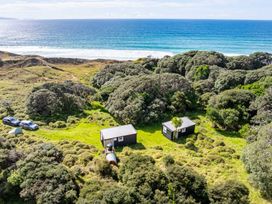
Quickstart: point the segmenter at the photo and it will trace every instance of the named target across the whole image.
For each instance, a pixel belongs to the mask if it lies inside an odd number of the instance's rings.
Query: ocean
[[[92,59],[100,58],[125,60],[148,56],[159,57],[166,55],[172,55],[192,50],[204,50],[221,52],[227,55],[246,55],[258,51],[272,52],[272,21],[219,20],[0,20],[0,50],[12,52],[20,54],[36,54],[51,57],[72,57]]]

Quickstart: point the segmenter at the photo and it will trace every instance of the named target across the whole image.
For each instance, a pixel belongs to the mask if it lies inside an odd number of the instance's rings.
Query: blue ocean
[[[73,57],[93,59],[98,58],[127,60],[146,56],[161,57],[165,55],[171,55],[191,50],[205,50],[222,52],[227,55],[233,55],[248,54],[258,51],[272,52],[272,21],[215,20],[0,20],[0,50],[8,51],[23,54],[37,54],[46,56]]]

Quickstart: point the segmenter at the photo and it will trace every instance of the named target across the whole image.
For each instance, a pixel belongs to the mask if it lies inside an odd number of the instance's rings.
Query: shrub
[[[184,78],[176,74],[163,74],[159,75],[155,74],[153,75],[145,75],[133,78],[118,87],[110,96],[106,104],[106,107],[113,116],[125,123],[131,123],[135,124],[153,122],[158,120],[163,117],[168,113],[172,113],[176,111],[184,111],[185,109],[192,109],[195,99],[194,93],[188,81]]]
[[[186,65],[186,70],[190,70],[193,66],[208,65],[216,65],[220,67],[225,67],[227,61],[224,55],[220,53],[216,52],[198,51],[197,52],[191,59],[190,59]]]
[[[272,66],[270,65],[271,66],[266,66],[262,68],[255,70],[253,70],[247,71],[245,80],[245,84],[251,84],[260,80],[265,77],[271,76],[272,74]]]
[[[109,162],[105,160],[96,159],[94,163],[95,163],[95,167],[94,169],[96,173],[102,177],[111,177],[115,176],[112,168]]]
[[[193,83],[193,87],[198,94],[201,95],[201,100],[203,100],[203,99],[206,95],[207,94],[214,94],[210,91],[213,91],[214,87],[214,81],[209,79],[205,80],[200,80]]]
[[[129,76],[133,76],[141,74],[148,74],[152,72],[145,68],[140,64],[138,64],[131,62],[125,62],[123,63],[116,63],[108,65],[106,65],[104,69],[103,69],[98,73],[96,74],[92,80],[92,84],[97,88],[99,88],[103,85],[110,81],[114,81],[116,79],[125,78],[123,77]]]
[[[146,58],[142,58],[137,60],[136,63],[138,63],[142,65],[145,69],[151,70],[153,71],[157,66],[159,59],[148,57]]]
[[[224,129],[232,130],[236,130],[240,128],[244,124],[249,122],[250,118],[250,111],[249,107],[251,102],[256,98],[251,92],[244,90],[234,89],[232,90],[228,90],[223,92],[218,95],[214,96],[210,99],[209,104],[207,108],[207,115],[214,123],[216,125]]]
[[[259,97],[251,104],[250,109],[256,111],[256,117],[255,115],[252,119],[252,122],[257,125],[264,125],[272,122],[272,88],[268,88],[266,91],[265,95]]]
[[[80,195],[77,203],[79,204],[100,203],[106,203],[117,204],[121,203],[126,204],[135,203],[135,199],[133,197],[133,192],[129,189],[125,187],[114,182],[109,181],[93,180],[92,180],[85,183],[80,193]]]
[[[126,158],[123,164],[120,168],[119,173],[120,180],[126,187],[131,188],[135,188],[135,191],[137,199],[137,203],[146,202],[150,202],[154,200],[156,190],[167,192],[167,180],[164,173],[156,167],[154,159],[150,157],[137,154],[133,154]]]
[[[226,65],[227,68],[233,70],[238,69],[249,70],[254,68],[253,59],[248,56],[238,56],[234,57],[229,57],[228,59],[228,63]]]
[[[185,148],[190,150],[197,151],[197,148],[194,143],[195,142],[190,141],[186,142],[185,147]]]
[[[187,71],[186,69],[186,65],[191,58],[198,52],[196,51],[191,51],[183,54],[179,54],[172,57],[168,56],[165,57],[159,60],[158,64],[158,68],[159,72],[164,73],[178,73],[184,76]]]
[[[78,187],[75,182],[73,175],[60,163],[62,160],[62,153],[58,150],[51,144],[43,143],[33,147],[27,157],[22,160],[18,163],[18,168],[16,171],[19,180],[21,181],[20,184],[21,191],[20,192],[20,196],[26,200],[31,201],[38,203],[73,203],[77,198]],[[55,185],[60,184],[62,185]]]
[[[249,70],[256,69],[272,64],[272,54],[268,53],[258,52],[251,54],[248,56],[242,56],[230,57],[228,58],[228,62],[226,65],[228,69],[240,69]]]
[[[68,116],[67,121],[68,124],[76,124],[79,120],[80,119],[74,116]]]
[[[63,121],[57,121],[53,123],[51,123],[53,122],[49,123],[50,127],[57,128],[65,128],[66,127],[66,123]]]
[[[196,67],[193,77],[194,80],[203,80],[208,78],[210,73],[210,70],[208,65],[204,65]]]
[[[164,157],[163,160],[164,164],[167,166],[171,165],[175,163],[175,161],[172,156],[168,155]]]
[[[210,200],[212,204],[249,204],[249,191],[247,187],[243,184],[236,181],[232,181],[231,179],[231,181],[227,181],[224,183],[219,184],[213,187],[210,191]]]
[[[215,82],[215,83],[214,87],[216,91],[221,92],[225,90],[234,88],[238,86],[239,85],[243,85],[246,77],[246,72],[244,71],[238,70],[234,70],[236,71],[227,71],[221,72]]]
[[[31,93],[28,97],[26,104],[27,112],[32,118],[40,118],[44,119],[46,118],[51,121],[56,117],[62,117],[66,114],[73,114],[81,111],[87,103],[88,99],[90,95],[95,93],[95,91],[81,84],[70,82],[72,81],[67,81],[63,83],[51,83],[43,84],[42,86],[34,88]]]
[[[27,106],[27,111],[29,115],[42,115],[49,116],[61,111],[61,102],[58,97],[55,93],[49,90],[45,89],[41,89],[34,92],[28,97]]]
[[[182,203],[209,203],[209,200],[207,190],[207,184],[204,178],[188,167],[175,165],[172,165],[167,167],[166,172],[167,177],[170,183],[169,182],[168,186],[170,197],[174,202],[178,202],[183,201]],[[187,202],[190,201],[192,202]]]
[[[272,151],[271,147],[272,135],[272,123],[264,126],[258,131],[257,137],[255,141],[247,145],[243,153],[242,158],[246,168],[250,175],[250,179],[253,184],[260,189],[261,194],[268,199],[272,199],[271,190],[272,192]]]

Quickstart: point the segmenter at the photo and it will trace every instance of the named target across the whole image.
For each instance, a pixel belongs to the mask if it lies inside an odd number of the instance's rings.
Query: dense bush
[[[137,64],[132,62],[127,62],[123,63],[117,63],[108,65],[102,70],[98,73],[96,74],[92,81],[92,83],[95,87],[99,88],[106,83],[110,81],[114,81],[116,79],[125,78],[123,77],[129,76],[133,76],[141,74],[148,74],[152,72],[148,70],[149,69],[143,67],[141,64]]]
[[[168,155],[164,157],[163,160],[165,166],[168,166],[174,164],[175,162],[172,156]]]
[[[258,68],[272,64],[272,55],[271,53],[261,52],[257,52],[255,53],[249,55],[249,56],[252,60],[253,58],[253,64],[255,69]]]
[[[245,166],[250,175],[250,179],[253,184],[260,189],[261,194],[265,197],[271,200],[272,196],[271,192],[272,192],[272,150],[271,148],[272,144],[272,123],[262,127],[258,132],[256,140],[246,146],[243,154],[242,159],[245,164]]]
[[[271,66],[266,66],[256,70],[252,70],[246,71],[246,77],[244,83],[245,84],[251,84],[265,77],[271,76],[272,74],[272,66],[270,65]]]
[[[19,185],[21,189],[20,194],[21,197],[28,201],[33,201],[37,203],[51,203],[49,204],[58,203],[73,203],[77,198],[78,188],[75,182],[73,177],[64,166],[60,163],[62,160],[62,153],[52,145],[43,143],[33,147],[32,151],[22,160],[19,160],[17,169],[11,176],[13,177],[12,182],[13,185]]]
[[[12,173],[16,168],[16,163],[22,156],[22,154],[17,151],[11,143],[11,142],[7,140],[4,138],[0,137],[0,188],[0,203],[7,203],[4,201],[8,201],[10,197],[16,198],[16,199],[20,200],[19,195],[18,197],[19,192],[19,188],[15,187],[10,184],[9,179]]]
[[[255,111],[256,111],[256,117],[255,115],[252,119],[252,122],[257,125],[262,125],[267,124],[272,122],[272,87],[271,87],[267,89],[265,95],[259,97],[252,103],[250,108]]]
[[[191,51],[183,54],[176,55],[172,57],[167,56],[161,59],[158,63],[158,72],[166,73],[178,73],[184,76],[194,67],[198,67],[204,65],[216,65],[221,67],[225,67],[226,62],[226,58],[221,54],[216,52],[198,51]]]
[[[167,177],[169,180],[169,185],[168,183],[170,197],[174,202],[181,203],[209,203],[209,200],[207,190],[207,184],[204,178],[192,170],[184,166],[172,165],[167,167],[166,173]]]
[[[165,57],[159,60],[158,65],[158,69],[156,70],[157,72],[166,73],[178,73],[184,76],[185,76],[185,73],[189,70],[186,70],[186,65],[191,58],[198,52],[196,51],[191,51],[183,54],[179,54],[172,57],[168,56]]]
[[[210,200],[212,204],[249,204],[249,191],[247,187],[243,184],[236,181],[226,181],[226,182],[219,184],[213,187],[210,191]]]
[[[201,51],[197,51],[197,53],[190,59],[186,65],[186,70],[190,70],[193,66],[208,65],[216,65],[220,67],[225,67],[227,61],[224,55],[220,53],[216,52]]]
[[[96,92],[92,89],[80,84],[69,81],[67,81],[63,83],[48,83],[43,85],[39,87],[34,88],[32,92],[28,97],[26,105],[27,109],[27,113],[32,117],[36,117],[43,118],[55,116],[62,116],[68,114],[76,113],[82,110],[86,104],[89,96]]]
[[[137,154],[132,154],[124,161],[122,166],[121,166],[119,174],[121,182],[128,188],[136,188],[137,190],[135,191],[137,199],[137,202],[142,203],[146,203],[153,202],[156,190],[163,191],[167,192],[167,180],[163,172],[155,166],[155,162],[153,158],[148,156],[144,156]]]
[[[155,161],[150,157],[137,154],[132,154],[124,161],[119,173],[120,179],[123,185],[130,189],[130,195],[133,195],[134,201],[133,203],[181,203],[209,203],[209,200],[207,190],[207,185],[205,179],[192,170],[184,166],[176,165],[172,157],[169,156],[165,157],[166,169],[164,173],[155,165]]]
[[[131,204],[136,203],[133,197],[131,190],[116,183],[113,183],[110,181],[93,180],[86,183],[81,190],[79,198],[77,204],[101,203],[110,204]]]
[[[244,90],[237,89],[228,90],[223,92],[218,95],[212,97],[209,101],[207,111],[207,115],[214,123],[216,125],[224,129],[235,130],[239,129],[243,124],[249,122],[250,118],[250,111],[249,107],[251,102],[254,100],[255,96],[251,92]]]
[[[234,88],[239,85],[243,85],[246,77],[246,71],[236,70],[232,71],[225,71],[220,73],[216,81],[215,82],[215,86],[214,86],[216,91],[220,92],[229,89]]]
[[[183,113],[187,109],[192,108],[195,100],[193,91],[189,83],[185,78],[175,74],[155,74],[153,75],[144,75],[132,78],[125,83],[119,86],[110,96],[106,104],[107,109],[117,118],[125,123],[132,123],[134,124],[148,122],[153,122],[163,117],[166,113],[176,112]]]
[[[146,57],[148,58],[141,58],[136,61],[136,63],[140,64],[146,69],[154,71],[154,70],[157,66],[159,59],[150,57]]]
[[[194,80],[203,80],[208,78],[210,73],[210,69],[208,65],[201,65],[203,66],[199,66],[195,67],[195,71],[193,77]]]
[[[242,56],[230,57],[228,58],[228,62],[226,65],[228,69],[241,69],[248,70],[261,68],[261,67],[272,64],[272,55],[268,53],[257,52],[247,56]]]

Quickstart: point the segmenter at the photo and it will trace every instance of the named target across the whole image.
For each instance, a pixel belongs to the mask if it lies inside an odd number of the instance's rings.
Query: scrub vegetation
[[[271,202],[272,164],[271,136],[272,108],[272,86],[271,82],[272,68],[272,55],[267,53],[255,53],[248,56],[228,57],[216,52],[193,51],[171,57],[167,56],[161,59],[145,58],[130,62],[98,61],[39,58],[31,61],[29,56],[16,56],[16,63],[11,55],[6,53],[0,66],[0,116],[13,115],[20,119],[30,119],[39,124],[40,129],[34,132],[26,131],[21,136],[13,136],[8,134],[10,127],[0,124],[0,203],[80,203],[192,203],[255,204]],[[137,144],[125,147],[115,148],[119,161],[118,166],[111,165],[106,161],[100,138],[100,129],[129,123],[134,124],[137,130]],[[169,140],[161,134],[161,123],[181,116],[189,116],[196,124],[195,134],[174,141]]]

